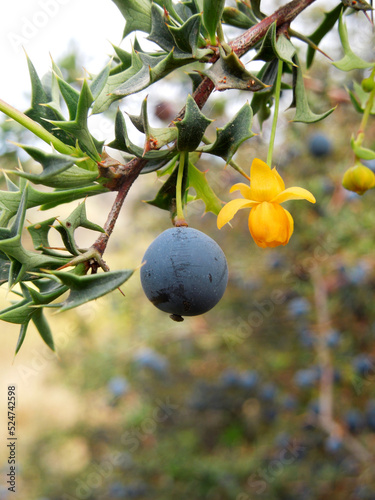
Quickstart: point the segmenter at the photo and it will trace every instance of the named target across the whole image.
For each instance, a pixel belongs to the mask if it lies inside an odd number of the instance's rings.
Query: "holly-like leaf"
[[[130,33],[137,30],[149,33],[151,28],[151,0],[113,0],[113,1],[119,9],[126,21],[125,29],[123,36],[124,38]]]
[[[341,42],[344,52],[344,57],[339,61],[331,63],[339,69],[343,71],[351,71],[355,69],[365,69],[373,66],[373,63],[365,61],[354,53],[351,49],[349,42],[348,34],[346,25],[343,20],[343,16],[341,12],[339,20],[339,33]]]
[[[191,95],[188,95],[185,111],[185,114],[183,120],[174,122],[178,130],[177,143],[177,149],[180,151],[193,151],[197,149],[201,141],[205,131],[209,124],[213,121],[205,116],[200,110],[194,99]]]
[[[239,147],[245,141],[255,135],[251,130],[251,127],[253,114],[249,103],[245,103],[234,117],[222,128],[217,128],[217,136],[215,141],[212,145],[204,146],[201,150],[204,152],[212,154],[224,158],[228,164]]]
[[[311,65],[315,55],[316,50],[313,46],[318,46],[320,42],[331,30],[340,16],[343,10],[343,4],[338,4],[334,9],[327,13],[324,13],[324,20],[319,26],[308,38],[312,43],[312,44],[308,46],[307,50],[306,65],[308,69]]]
[[[86,206],[84,201],[68,216],[68,218],[62,221],[59,221],[59,225],[55,227],[61,235],[66,248],[72,255],[79,255],[80,252],[75,242],[74,235],[75,230],[79,227],[82,227],[90,230],[97,231],[104,233],[104,229],[100,226],[88,220],[86,214]]]
[[[79,276],[71,273],[60,271],[52,271],[51,274],[59,279],[59,281],[70,289],[70,294],[64,302],[57,304],[60,312],[71,309],[107,294],[119,287],[130,278],[134,271],[132,270],[122,270],[120,271],[111,271],[98,274]]]
[[[103,90],[110,74],[111,62],[109,62],[100,72],[99,74],[95,76],[90,84],[90,90],[92,94],[94,100],[96,99]]]
[[[71,189],[60,190],[56,190],[52,192],[40,191],[37,190],[30,185],[20,185],[20,189],[17,191],[0,191],[0,207],[3,208],[2,219],[3,220],[9,219],[17,213],[22,198],[22,194],[26,189],[28,193],[27,202],[27,208],[40,207],[41,210],[46,210],[56,206],[90,196],[110,191],[108,189],[98,184],[93,184],[93,185]]]
[[[131,66],[119,73],[109,76],[105,85],[102,91],[96,99],[93,105],[92,112],[93,114],[102,113],[108,109],[113,102],[121,98],[121,97],[113,94],[113,91],[140,71],[143,66],[143,63],[137,52],[133,48],[131,56]]]
[[[141,112],[139,116],[132,115],[128,115],[131,120],[133,124],[138,130],[146,135],[145,146],[144,152],[146,152],[150,149],[151,145],[155,148],[160,148],[174,141],[177,137],[177,127],[167,127],[157,128],[151,127],[148,120],[147,105],[147,96],[142,103]]]
[[[53,351],[55,351],[55,347],[51,330],[49,325],[46,319],[42,309],[36,309],[34,313],[31,318],[32,321],[36,327],[39,333],[43,340],[49,348]],[[18,348],[19,349],[20,345]]]
[[[225,4],[225,0],[204,0],[203,5],[203,22],[206,29],[208,33],[210,41],[212,45],[216,45],[216,33],[217,27],[221,20]]]
[[[172,26],[168,26],[169,31],[171,32],[176,46],[178,48],[183,52],[196,56],[199,51],[198,46],[198,42],[200,34],[201,14],[197,14],[189,18],[183,25],[178,27]]]
[[[153,150],[145,152],[144,149],[137,146],[131,142],[128,136],[125,120],[122,113],[119,109],[116,114],[115,125],[115,140],[108,144],[108,147],[114,148],[124,152],[129,153],[137,157],[147,159],[153,160],[157,160],[170,159],[175,153],[171,150]]]
[[[63,121],[49,120],[50,123],[74,136],[78,141],[80,147],[85,152],[95,161],[100,161],[100,157],[99,153],[101,152],[103,143],[100,143],[93,138],[88,129],[87,119],[89,110],[94,100],[94,99],[89,86],[85,79],[80,94],[75,119],[70,121]]]
[[[159,208],[170,212],[172,220],[176,212],[176,187],[178,172],[178,165],[162,186],[158,192],[154,200],[148,201],[146,202],[149,204]],[[184,169],[183,175],[182,186],[181,193],[182,191],[182,200],[183,204],[184,204],[187,191],[188,187],[188,169]]]
[[[98,172],[88,171],[73,164],[78,160],[66,155],[49,154],[34,147],[23,145],[19,145],[36,161],[42,165],[43,170],[40,174],[28,173],[22,170],[8,171],[8,173],[13,173],[36,184],[42,184],[46,186],[57,188],[68,188],[91,184],[98,176]]]
[[[233,50],[228,54],[220,47],[220,57],[216,63],[202,74],[210,78],[215,85],[215,89],[220,91],[228,89],[237,89],[256,92],[266,87],[265,84],[256,77],[247,71],[245,67]]]
[[[316,114],[311,110],[308,102],[303,80],[302,70],[299,64],[297,56],[295,56],[296,66],[293,67],[293,94],[294,92],[293,101],[291,107],[296,107],[296,112],[293,121],[297,122],[310,123],[314,123],[319,121],[325,118],[334,111],[335,108],[333,108],[324,113],[320,114]]]
[[[172,51],[165,55],[158,56],[154,56],[144,53],[140,53],[138,54],[143,64],[142,68],[133,76],[113,91],[112,94],[120,98],[139,92],[167,75],[174,70],[194,61],[195,59],[191,56],[181,58],[176,56],[177,54],[173,48]]]
[[[256,18],[251,18],[247,16],[247,15],[237,8],[233,7],[225,7],[222,16],[223,22],[229,25],[242,29],[246,30],[253,26],[257,22]]]
[[[60,254],[50,248],[48,237],[49,232],[57,218],[53,217],[46,220],[36,224],[27,227],[33,242],[34,249],[42,252],[49,255],[60,256]]]
[[[213,190],[207,181],[206,174],[198,169],[189,161],[189,168],[188,172],[189,178],[189,186],[195,189],[196,193],[195,199],[201,199],[205,204],[205,212],[212,212],[217,216],[222,207],[222,203]]]
[[[54,110],[47,106],[51,99],[51,95],[48,95],[30,59],[27,56],[27,60],[32,87],[31,106],[24,114],[29,117],[41,125],[52,134],[66,144],[71,146],[75,146],[75,141],[72,135],[62,130],[56,130],[49,121],[52,120],[61,120],[61,115]]]

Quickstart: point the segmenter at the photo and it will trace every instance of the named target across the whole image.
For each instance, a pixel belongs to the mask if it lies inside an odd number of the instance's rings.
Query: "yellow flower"
[[[357,163],[356,165],[350,168],[345,172],[342,183],[344,188],[348,190],[353,191],[361,195],[369,189],[375,188],[375,175],[372,170],[360,163]]]
[[[251,187],[241,182],[231,187],[230,192],[239,190],[244,199],[235,199],[229,202],[223,207],[218,215],[217,222],[219,230],[233,218],[239,209],[246,208],[251,208],[248,224],[250,232],[256,244],[261,248],[274,247],[287,244],[293,232],[294,223],[291,214],[280,205],[287,200],[300,199],[306,199],[312,203],[316,201],[313,195],[305,189],[298,187],[285,188],[284,182],[276,170],[269,167],[266,163],[259,159],[253,159],[250,172]]]

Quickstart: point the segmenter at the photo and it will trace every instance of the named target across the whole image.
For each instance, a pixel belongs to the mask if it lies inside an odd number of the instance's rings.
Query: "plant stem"
[[[38,123],[33,120],[23,113],[7,103],[0,99],[0,110],[9,117],[13,119],[24,127],[29,130],[37,136],[48,144],[52,144],[56,151],[60,152],[62,154],[72,155],[74,153],[74,149],[68,145],[65,144],[49,132]]]
[[[182,197],[183,195],[182,191],[182,187],[185,169],[188,168],[188,154],[186,151],[182,151],[180,154],[178,170],[176,186],[176,215],[175,224],[176,226],[187,225],[184,217]]]
[[[364,133],[365,127],[366,129],[367,124],[373,105],[375,97],[375,87],[371,92],[368,99],[361,122],[360,127],[358,134]],[[374,78],[375,71],[375,67],[374,67],[371,74],[371,78]]]
[[[281,92],[281,81],[283,66],[283,62],[280,58],[278,61],[278,70],[277,77],[275,85],[275,94],[274,114],[273,118],[271,134],[268,151],[267,158],[267,163],[269,167],[272,167],[272,159],[275,139],[278,119],[279,109],[280,96]]]
[[[275,22],[279,26],[292,21],[306,8],[317,0],[293,0],[280,8],[271,15],[263,19],[257,24],[229,43],[235,53],[240,57],[256,45],[266,34],[270,26]],[[117,219],[119,211],[130,187],[124,189],[121,180],[119,183],[119,192],[113,207],[108,217],[105,228],[109,236],[103,233],[93,245],[100,251],[101,255],[104,253],[110,235]],[[199,108],[202,109],[215,87],[214,84],[208,77],[204,77],[202,81],[193,94],[193,97]],[[138,176],[143,167],[147,162],[140,158],[132,160],[126,166],[127,175],[132,175],[132,183]],[[185,111],[185,106],[178,114],[174,121],[180,120],[184,117]],[[219,59],[219,55],[217,54],[210,59],[211,64]],[[113,214],[114,220],[110,220]],[[112,228],[109,232],[107,227]]]

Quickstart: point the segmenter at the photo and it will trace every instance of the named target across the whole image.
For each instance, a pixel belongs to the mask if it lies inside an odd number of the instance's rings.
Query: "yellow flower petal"
[[[241,194],[243,197],[251,200],[250,196],[251,192],[250,186],[246,184],[242,183],[237,183],[231,187],[230,192],[231,193],[237,190],[238,190],[242,193]]]
[[[237,211],[243,208],[250,207],[254,206],[257,202],[246,200],[248,199],[236,199],[227,203],[221,210],[218,215],[217,220],[217,225],[219,229],[220,229],[233,218]]]
[[[255,242],[258,246],[263,248],[270,247],[274,247],[287,244],[293,232],[293,220],[289,212],[279,205],[275,203],[264,202],[257,205],[251,210],[249,218],[249,230]]]
[[[283,182],[278,174],[271,170],[271,169],[266,163],[259,159],[255,158],[252,163],[250,172],[251,186],[250,184],[251,189],[250,198],[259,202],[269,201],[275,198],[280,193]],[[282,182],[280,185],[280,178]]]
[[[282,178],[278,172],[277,172],[276,168],[273,168],[272,171],[274,174],[278,182],[280,191],[286,190],[285,189],[285,184]]]
[[[316,203],[316,200],[312,193],[307,190],[303,188],[297,187],[291,187],[281,192],[271,200],[271,203],[277,203],[279,204],[289,200],[304,199],[312,203]]]

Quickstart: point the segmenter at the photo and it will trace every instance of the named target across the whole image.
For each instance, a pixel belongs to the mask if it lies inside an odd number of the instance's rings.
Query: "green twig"
[[[271,134],[268,151],[267,158],[267,164],[272,168],[272,160],[274,145],[277,126],[278,119],[279,107],[281,88],[281,81],[283,66],[283,61],[279,58],[278,65],[278,70],[277,77],[275,85],[275,98],[274,113]]]
[[[38,123],[33,120],[23,113],[7,103],[0,99],[0,110],[9,117],[13,119],[48,144],[52,144],[56,151],[60,152],[62,154],[71,155],[76,151],[70,146],[65,144],[49,132]]]

